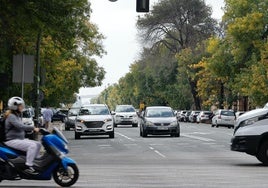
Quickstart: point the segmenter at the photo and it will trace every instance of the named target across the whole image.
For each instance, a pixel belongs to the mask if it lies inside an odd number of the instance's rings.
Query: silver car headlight
[[[177,123],[179,122],[175,121],[171,123],[170,126],[177,126],[179,124]]]
[[[154,126],[154,123],[153,123],[149,121],[148,121],[144,124],[147,126]]]

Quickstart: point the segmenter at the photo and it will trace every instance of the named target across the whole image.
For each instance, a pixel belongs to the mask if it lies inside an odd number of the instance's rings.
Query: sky
[[[98,95],[102,91],[110,84],[110,85],[115,83],[129,71],[129,67],[133,62],[139,58],[138,54],[140,53],[142,44],[140,44],[138,39],[137,32],[136,23],[138,15],[142,15],[142,13],[136,13],[136,0],[119,0],[115,2],[111,2],[108,0],[89,0],[91,3],[92,14],[91,15],[91,21],[97,25],[100,31],[105,37],[103,44],[107,54],[100,58],[96,58],[99,65],[105,68],[106,73],[105,78],[101,87],[89,88],[80,88],[79,95]],[[220,20],[223,14],[224,0],[204,0],[208,5],[212,7],[213,11],[212,17]],[[159,0],[150,0],[151,6]]]

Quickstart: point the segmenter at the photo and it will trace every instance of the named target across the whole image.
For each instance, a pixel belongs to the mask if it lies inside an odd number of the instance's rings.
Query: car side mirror
[[[113,111],[112,110],[111,115],[115,115],[117,114]]]

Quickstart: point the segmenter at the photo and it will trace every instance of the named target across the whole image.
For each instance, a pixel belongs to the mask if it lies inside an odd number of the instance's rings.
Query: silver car
[[[170,107],[160,106],[156,106],[158,107],[147,107],[145,111],[145,112],[141,118],[140,131],[140,136],[145,137],[149,134],[156,135],[166,135],[168,134],[175,137],[179,137],[180,135],[180,126],[178,121],[173,111]]]
[[[113,119],[107,106],[108,105],[100,104],[93,104],[81,108],[77,117],[75,124],[75,139],[80,139],[81,136],[86,135],[109,135],[110,138],[114,138],[114,132]]]

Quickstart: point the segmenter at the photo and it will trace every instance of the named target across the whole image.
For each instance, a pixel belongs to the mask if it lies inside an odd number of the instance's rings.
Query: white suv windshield
[[[79,113],[80,116],[85,115],[109,115],[109,109],[108,111],[107,107],[103,106],[92,106],[90,107],[82,108]]]
[[[117,106],[115,112],[135,112],[135,111],[134,107],[130,106]]]

